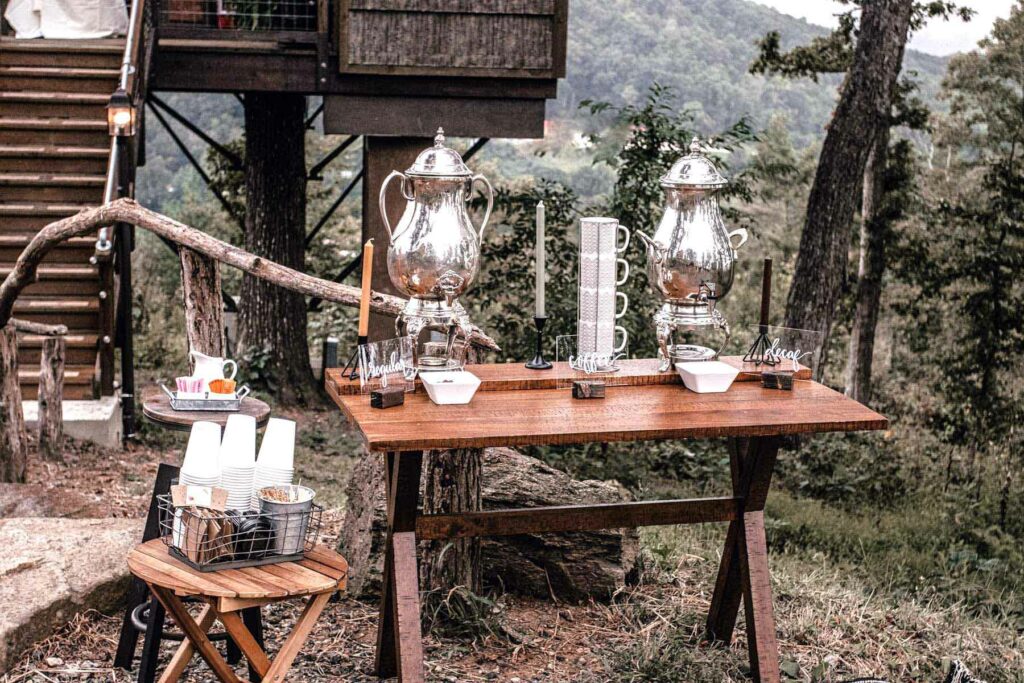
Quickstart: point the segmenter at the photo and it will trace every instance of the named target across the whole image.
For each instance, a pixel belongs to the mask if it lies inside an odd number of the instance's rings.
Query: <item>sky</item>
[[[911,38],[910,47],[919,51],[942,56],[973,49],[979,40],[987,35],[994,20],[998,17],[1007,17],[1016,0],[961,0],[959,4],[971,7],[976,13],[973,19],[966,24],[958,19],[950,21],[933,21]],[[835,15],[844,10],[841,3],[830,0],[753,0],[761,4],[770,6],[786,14],[805,19],[811,23],[831,27],[836,24]]]

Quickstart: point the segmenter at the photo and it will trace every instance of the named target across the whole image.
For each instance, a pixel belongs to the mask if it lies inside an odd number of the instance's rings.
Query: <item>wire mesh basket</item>
[[[170,495],[159,495],[158,499],[160,512],[160,530],[162,539],[173,555],[193,568],[203,572],[256,566],[298,560],[315,545],[321,530],[323,507],[311,502],[303,509],[276,509],[266,501],[260,511],[243,511],[229,510],[221,512],[195,506],[175,508]]]

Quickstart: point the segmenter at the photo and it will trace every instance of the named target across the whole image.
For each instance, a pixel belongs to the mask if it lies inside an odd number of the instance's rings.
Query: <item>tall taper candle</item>
[[[536,317],[545,318],[545,281],[544,283],[546,265],[545,236],[545,206],[542,200],[536,207],[536,244],[535,248],[536,274],[535,294],[536,298]]]
[[[371,287],[373,266],[373,254],[374,250],[373,239],[369,239],[364,246],[361,267],[361,294],[359,312],[358,333],[359,337],[367,337],[369,324]]]

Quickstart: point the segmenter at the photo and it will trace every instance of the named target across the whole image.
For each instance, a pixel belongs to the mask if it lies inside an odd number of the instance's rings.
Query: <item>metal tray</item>
[[[175,392],[171,391],[166,385],[160,384],[161,388],[168,397],[172,409],[178,411],[236,412],[240,410],[242,400],[252,392],[247,385],[236,391],[234,399],[178,399]]]

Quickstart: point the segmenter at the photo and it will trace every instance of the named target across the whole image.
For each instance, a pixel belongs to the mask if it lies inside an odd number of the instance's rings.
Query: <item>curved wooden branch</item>
[[[19,319],[11,318],[9,322],[17,332],[22,332],[44,336],[63,336],[68,334],[68,329],[66,325],[60,324],[54,325],[41,323]]]
[[[257,256],[146,208],[131,199],[120,199],[100,207],[89,209],[47,225],[36,234],[19,257],[11,271],[0,286],[0,327],[10,320],[15,300],[23,288],[35,280],[36,270],[45,256],[56,244],[73,237],[83,236],[115,223],[127,223],[149,231],[261,279],[302,294],[354,307],[359,306],[360,290],[354,287],[320,279]],[[385,315],[398,316],[407,302],[399,297],[373,292],[371,298],[371,310]],[[500,351],[498,344],[481,330],[473,328],[469,341],[476,346]]]

